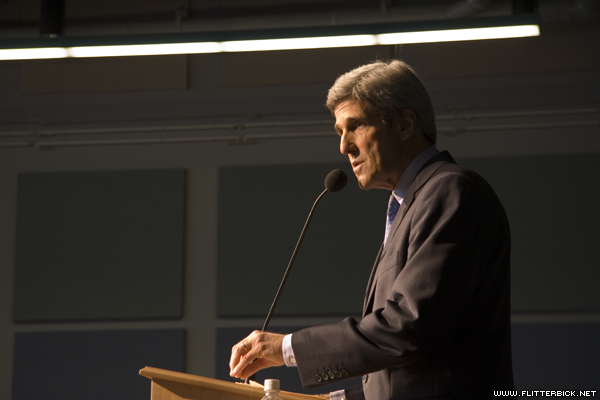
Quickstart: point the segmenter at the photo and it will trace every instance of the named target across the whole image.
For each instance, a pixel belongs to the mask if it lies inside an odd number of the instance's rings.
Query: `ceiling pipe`
[[[140,134],[163,132],[206,131],[219,131],[240,132],[255,129],[333,126],[333,120],[311,120],[299,121],[260,122],[255,122],[231,124],[209,124],[127,127],[97,128],[40,130],[14,131],[0,131],[0,137],[51,137],[65,135],[88,135],[111,134]],[[447,121],[464,121],[488,119],[509,118],[573,116],[577,115],[600,114],[600,107],[591,107],[587,108],[522,111],[458,114],[441,114],[435,116],[436,122]],[[274,134],[279,137],[288,138],[296,133]],[[272,134],[268,134],[269,139]]]
[[[491,5],[491,0],[461,0],[449,6],[446,11],[447,18],[459,18],[468,16],[476,12],[483,10],[487,8]]]
[[[538,9],[541,21],[545,23],[554,22],[562,22],[579,21],[592,20],[600,18],[600,2],[597,0],[542,0],[538,2]]]
[[[37,150],[41,150],[62,147],[67,147],[127,145],[172,144],[226,142],[234,145],[247,144],[252,144],[260,141],[269,140],[293,139],[336,138],[335,132],[326,132],[293,133],[285,134],[255,134],[232,136],[191,137],[169,138],[153,138],[131,139],[99,140],[61,141],[2,142],[0,142],[0,148],[32,147]],[[600,126],[600,120],[581,121],[511,124],[499,125],[500,124],[489,125],[454,127],[438,127],[438,133],[448,136],[455,136],[465,133],[481,133],[493,131],[516,131],[514,130],[584,128]]]
[[[40,35],[52,38],[55,38],[63,34],[64,17],[65,11],[64,0],[41,0],[40,13]]]

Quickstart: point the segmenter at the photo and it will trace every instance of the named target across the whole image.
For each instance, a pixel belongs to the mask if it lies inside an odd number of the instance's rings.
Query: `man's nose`
[[[352,149],[354,145],[352,139],[352,137],[350,133],[346,131],[347,132],[343,132],[340,138],[340,152],[345,155],[347,155]]]

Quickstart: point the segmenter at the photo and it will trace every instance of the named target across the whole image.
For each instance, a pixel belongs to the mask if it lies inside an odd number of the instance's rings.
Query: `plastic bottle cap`
[[[279,391],[280,389],[280,381],[277,379],[266,379],[264,382],[264,390],[266,391],[270,391],[274,390]]]

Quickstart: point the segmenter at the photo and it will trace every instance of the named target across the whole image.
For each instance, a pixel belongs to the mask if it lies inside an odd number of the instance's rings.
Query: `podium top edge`
[[[147,366],[140,370],[139,374],[147,378],[171,381],[196,386],[205,387],[209,389],[218,390],[233,393],[243,394],[260,398],[264,395],[264,391],[259,388],[240,383],[236,383],[210,378]],[[279,396],[286,400],[296,400],[323,399],[320,397],[291,392],[281,391]]]

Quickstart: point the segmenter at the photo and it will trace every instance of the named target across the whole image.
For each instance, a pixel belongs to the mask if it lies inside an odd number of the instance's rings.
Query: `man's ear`
[[[402,140],[406,140],[410,139],[417,130],[417,115],[413,110],[405,109],[400,111],[397,118],[400,125],[400,134]]]

